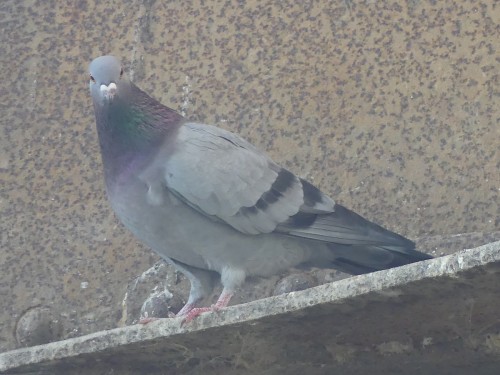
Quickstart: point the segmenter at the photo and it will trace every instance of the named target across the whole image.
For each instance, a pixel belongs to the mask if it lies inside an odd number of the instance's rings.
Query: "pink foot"
[[[185,312],[183,320],[181,324],[183,325],[186,323],[188,323],[198,316],[206,312],[219,311],[227,306],[233,294],[233,293],[223,291],[219,297],[216,303],[210,307],[206,307],[192,308]],[[181,311],[185,309],[183,308]],[[180,316],[180,314],[177,315]]]
[[[215,311],[218,309],[214,309],[215,305],[214,305],[210,307],[204,307],[194,308],[187,313],[184,317],[183,322],[182,320],[182,325],[188,323],[198,316],[206,312]]]
[[[157,320],[159,320],[163,318],[155,317],[144,317],[139,320],[138,324],[145,325],[146,325]],[[171,312],[168,312],[167,318],[173,318],[177,316]]]
[[[187,315],[187,314],[195,308],[195,304],[193,303],[186,303],[183,307],[175,316],[178,317]]]
[[[160,319],[161,318],[152,317],[149,317],[145,318],[141,318],[137,324],[146,325],[150,323]]]

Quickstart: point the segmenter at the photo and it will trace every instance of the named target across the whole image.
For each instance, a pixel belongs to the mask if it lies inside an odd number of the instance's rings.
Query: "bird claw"
[[[141,317],[137,324],[146,325],[155,321],[162,319],[163,318],[157,317]],[[169,311],[167,317],[168,318],[173,318],[177,316],[173,313]]]
[[[191,309],[185,316],[183,320],[182,321],[181,325],[183,325],[192,321],[193,319],[206,312],[217,312],[221,311],[225,306],[226,308],[226,304],[222,304],[219,300],[217,304],[213,304],[209,307],[200,307]]]
[[[206,312],[220,310],[215,308],[215,304],[210,307],[204,307],[194,308],[187,313],[184,317],[181,324],[182,325],[186,324],[192,321],[193,319]]]
[[[183,319],[181,323],[181,326],[192,321],[193,319],[206,312],[217,312],[221,310],[227,306],[233,294],[233,292],[223,291],[219,297],[216,303],[211,305],[210,307],[194,307],[194,303],[188,306],[187,305],[181,310],[182,314],[178,312],[177,316],[181,317],[182,315]]]
[[[160,319],[161,318],[153,317],[144,317],[139,320],[138,324],[145,325],[149,324],[150,323]]]

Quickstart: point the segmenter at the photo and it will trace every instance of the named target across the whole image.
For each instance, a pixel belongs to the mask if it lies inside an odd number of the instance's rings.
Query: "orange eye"
[[[96,82],[94,77],[90,74],[89,76],[91,81],[94,83]]]

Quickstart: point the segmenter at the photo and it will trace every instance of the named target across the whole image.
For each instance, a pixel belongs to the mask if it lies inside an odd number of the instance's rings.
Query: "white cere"
[[[117,89],[117,87],[115,83],[113,82],[108,85],[108,86],[103,84],[100,86],[100,90],[103,96],[108,99],[113,98],[116,93]]]

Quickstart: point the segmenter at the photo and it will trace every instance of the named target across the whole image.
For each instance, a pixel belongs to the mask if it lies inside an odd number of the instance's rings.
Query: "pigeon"
[[[113,56],[101,56],[92,61],[89,67],[90,79],[89,85],[94,109],[108,199],[118,218],[134,235],[166,261],[171,263],[189,279],[191,286],[187,302],[177,315],[188,321],[205,312],[223,309],[247,276],[269,277],[296,266],[332,268],[354,275],[372,272],[433,258],[416,250],[414,242],[367,220],[336,202],[309,182],[277,164],[264,153],[238,135],[214,126],[192,122],[147,94],[129,80],[119,59]],[[214,284],[219,277],[223,290],[214,306],[200,308],[199,302],[213,291]]]

